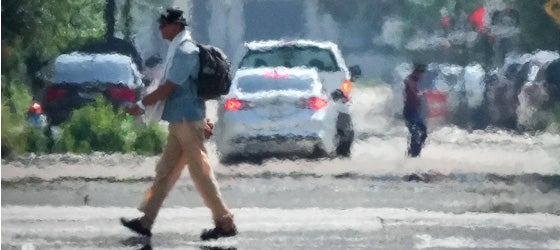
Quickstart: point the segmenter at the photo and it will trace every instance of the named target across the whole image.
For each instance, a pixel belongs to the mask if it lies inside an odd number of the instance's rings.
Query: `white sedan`
[[[216,136],[217,150],[222,163],[234,162],[240,159],[246,160],[259,159],[273,156],[291,158],[295,156],[306,157],[312,157],[333,156],[338,154],[347,156],[354,135],[351,120],[344,117],[349,117],[340,112],[340,105],[344,105],[344,95],[341,91],[334,94],[328,94],[323,85],[316,70],[308,68],[265,68],[243,69],[237,71],[232,83],[229,94],[225,96],[219,106]]]

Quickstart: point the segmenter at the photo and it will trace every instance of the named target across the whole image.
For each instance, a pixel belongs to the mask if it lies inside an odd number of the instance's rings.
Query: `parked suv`
[[[342,156],[350,156],[351,150],[351,145],[354,139],[354,132],[352,119],[349,109],[352,86],[352,81],[362,74],[359,66],[353,66],[350,71],[346,65],[341,52],[335,43],[324,41],[296,40],[292,41],[276,40],[268,41],[257,41],[246,43],[240,60],[237,65],[239,73],[242,69],[261,68],[274,68],[278,67],[293,68],[308,68],[313,69],[318,73],[319,79],[326,94],[332,97],[331,101],[337,102],[339,105],[334,105],[336,114],[336,133],[337,137],[336,148],[336,154]]]
[[[122,107],[135,101],[137,95],[142,91],[143,85],[140,74],[135,65],[130,57],[119,54],[90,54],[73,53],[60,55],[56,58],[55,65],[54,78],[51,85],[46,89],[43,104],[50,125],[57,125],[69,119],[71,112],[85,105],[94,101],[97,97],[102,96],[106,98],[116,108]]]

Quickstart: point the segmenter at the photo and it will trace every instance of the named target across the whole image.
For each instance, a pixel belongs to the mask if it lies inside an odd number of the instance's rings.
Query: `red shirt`
[[[405,86],[404,93],[404,108],[411,111],[420,111],[421,105],[421,100],[419,95],[420,93],[417,86],[419,80],[419,76],[414,74],[409,74],[404,81]]]

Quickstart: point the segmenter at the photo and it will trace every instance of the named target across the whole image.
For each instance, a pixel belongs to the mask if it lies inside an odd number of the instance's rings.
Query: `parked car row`
[[[513,103],[515,107],[513,113],[510,109],[508,115],[515,117],[515,127],[519,129],[545,129],[545,124],[549,123],[549,117],[544,114],[552,109],[554,105],[560,104],[560,56],[557,52],[545,51],[539,51],[531,54],[525,54],[518,57],[510,58],[506,62],[506,76],[501,78],[497,77],[498,81],[491,82],[490,87],[501,86],[509,86],[515,97]],[[498,103],[493,106],[498,112],[502,112],[506,103]],[[493,94],[500,94],[497,90]]]
[[[354,136],[352,117],[349,108],[354,79],[361,74],[358,66],[348,68],[338,47],[334,43],[303,40],[287,41],[275,40],[249,42],[245,44],[241,58],[238,62],[230,92],[221,99],[218,112],[216,140],[218,153],[221,161],[226,163],[241,159],[251,159],[271,155],[278,156],[329,157],[350,155]],[[419,88],[426,92],[427,117],[471,128],[491,126],[514,128],[534,128],[540,122],[537,110],[550,108],[553,103],[560,103],[560,57],[557,52],[539,51],[529,54],[508,56],[502,68],[487,72],[478,64],[463,66],[448,64],[429,64],[424,77],[419,83]],[[41,127],[40,114],[44,111],[50,125],[57,125],[67,120],[72,111],[92,102],[99,97],[104,97],[117,109],[135,101],[144,89],[141,75],[130,57],[119,54],[88,54],[73,53],[60,55],[56,60],[53,82],[46,90],[42,105],[35,101],[29,111],[29,121]],[[400,114],[402,81],[411,70],[411,65],[404,63],[395,68],[394,80],[395,112]]]
[[[429,64],[423,80],[419,84],[420,89],[428,92],[426,100],[429,118],[437,118],[457,125],[475,129],[491,126],[513,129],[537,129],[540,123],[539,110],[548,109],[556,103],[560,103],[560,57],[557,52],[543,51],[535,51],[537,52],[520,55],[511,55],[506,58],[503,67],[486,72],[480,64],[463,66],[448,64]],[[400,113],[402,106],[402,82],[404,78],[411,70],[411,65],[406,63],[395,68],[393,89],[395,98],[394,113]]]
[[[221,101],[218,114],[216,143],[220,160],[225,163],[236,159],[272,156],[289,156],[318,157],[349,156],[354,136],[352,120],[349,110],[353,79],[361,74],[359,67],[355,66],[349,70],[336,44],[329,42],[320,42],[303,40],[289,41],[277,41],[246,42],[243,58],[237,63],[238,67],[235,73],[230,91]],[[92,102],[99,97],[104,97],[117,109],[135,101],[144,90],[141,74],[130,57],[120,54],[94,54],[73,53],[60,55],[56,58],[53,82],[46,90],[42,105],[50,125],[58,125],[67,120],[73,111]]]

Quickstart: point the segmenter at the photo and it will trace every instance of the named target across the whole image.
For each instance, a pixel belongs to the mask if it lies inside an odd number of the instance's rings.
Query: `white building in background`
[[[364,76],[383,77],[388,80],[398,60],[392,56],[373,51],[373,39],[371,29],[367,24],[358,18],[345,24],[340,24],[333,19],[330,14],[320,11],[319,0],[189,0],[192,36],[199,42],[213,44],[223,49],[232,60],[234,64],[240,60],[240,49],[244,42],[256,40],[283,39],[298,39],[327,40],[338,44],[349,66],[360,65]]]
[[[193,35],[200,42],[213,44],[222,48],[229,55],[237,58],[236,52],[245,41],[276,39],[305,39],[328,40],[339,43],[339,26],[327,15],[319,14],[318,0],[192,0],[190,9]]]

